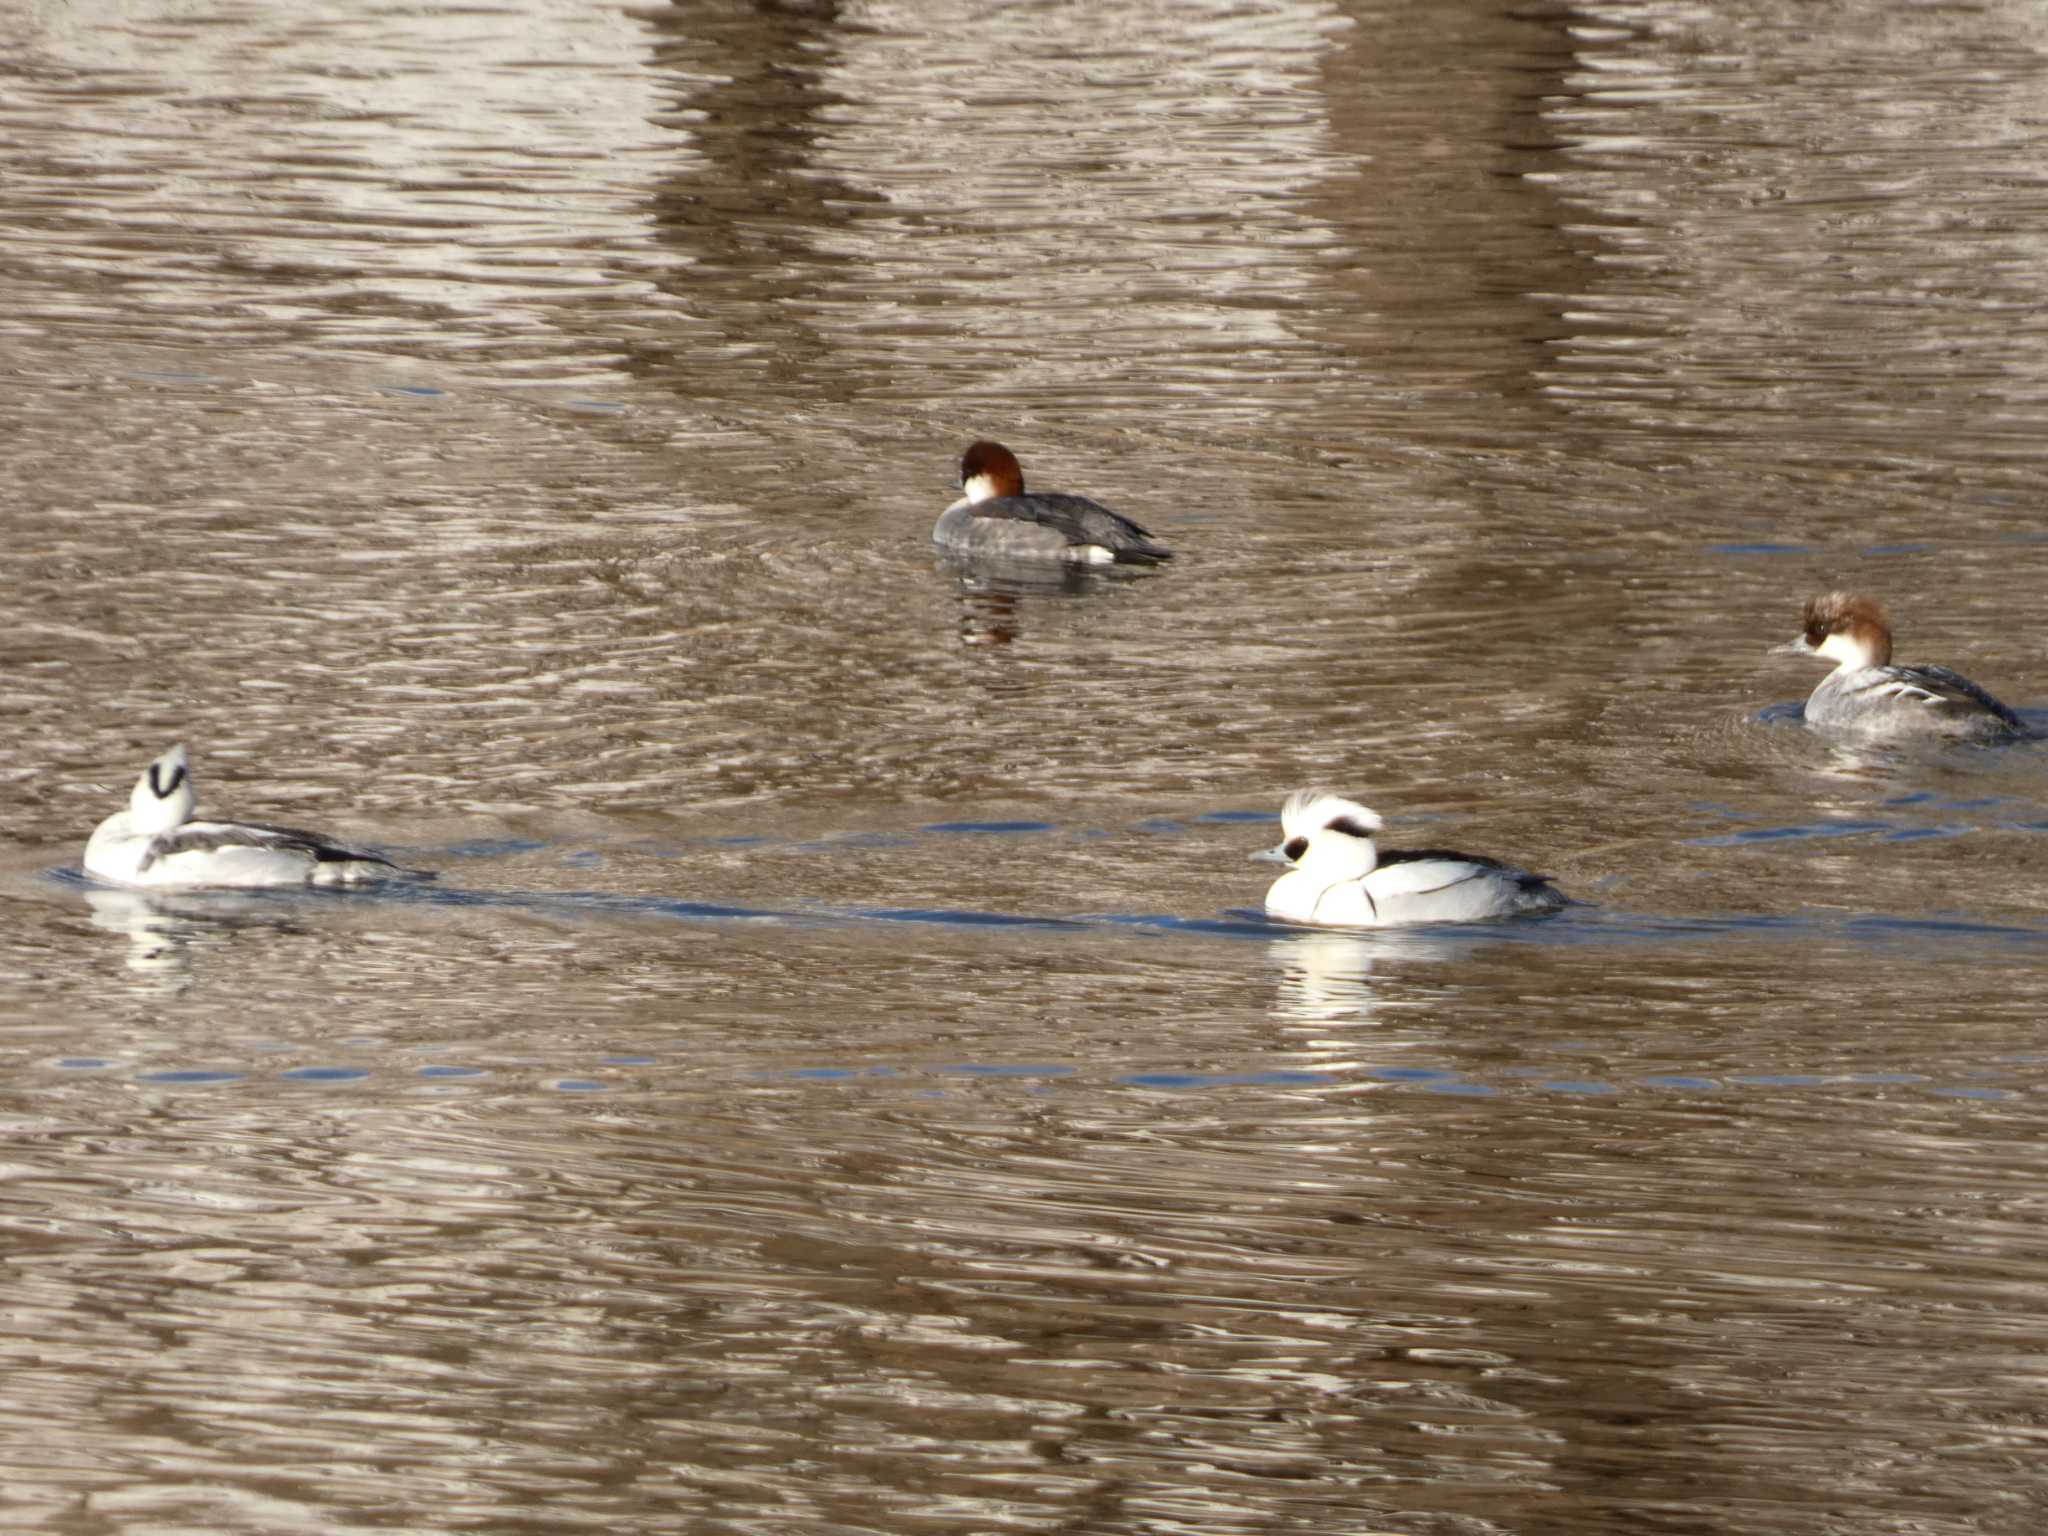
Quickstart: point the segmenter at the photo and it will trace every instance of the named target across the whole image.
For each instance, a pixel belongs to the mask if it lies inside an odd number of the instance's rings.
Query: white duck
[[[93,832],[84,854],[84,871],[100,880],[140,888],[269,887],[350,884],[424,874],[400,867],[378,853],[337,842],[318,833],[264,824],[194,819],[196,798],[186,749],[181,743],[155,759],[138,779],[125,810],[108,817]]]
[[[1544,877],[1485,856],[1440,849],[1408,850],[1380,849],[1375,840],[1383,820],[1367,807],[1324,789],[1303,789],[1288,796],[1282,811],[1284,838],[1278,846],[1251,855],[1290,866],[1268,889],[1264,903],[1267,914],[1287,921],[1344,927],[1376,927],[1438,922],[1461,922],[1558,912],[1568,899]]]

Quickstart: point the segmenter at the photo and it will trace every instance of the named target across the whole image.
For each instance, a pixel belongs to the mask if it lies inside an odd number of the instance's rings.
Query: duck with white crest
[[[102,881],[137,888],[188,889],[351,885],[396,878],[430,878],[426,872],[405,869],[379,853],[338,842],[320,833],[274,825],[195,818],[196,796],[187,750],[181,743],[162,754],[143,772],[130,795],[127,808],[105,819],[91,835],[84,856],[84,872]]]
[[[1805,605],[1801,635],[1771,653],[1815,655],[1838,663],[1804,703],[1804,718],[1812,726],[1870,736],[1927,737],[1991,741],[2027,734],[2027,727],[2017,714],[1974,682],[1943,666],[1892,664],[1893,630],[1885,608],[1869,597],[1838,591],[1815,597]]]
[[[1289,795],[1282,809],[1283,841],[1250,857],[1290,866],[1267,891],[1264,908],[1270,916],[1291,922],[1344,927],[1375,927],[1485,920],[1557,912],[1569,901],[1547,878],[1487,856],[1442,849],[1401,850],[1381,848],[1377,841],[1383,819],[1371,809],[1328,790],[1309,787]]]
[[[963,453],[959,475],[963,495],[939,516],[932,535],[934,543],[950,553],[971,558],[1046,560],[1088,565],[1156,565],[1171,559],[1173,553],[1137,523],[1082,495],[1025,491],[1022,469],[1014,453],[1000,443],[985,440],[973,442]]]

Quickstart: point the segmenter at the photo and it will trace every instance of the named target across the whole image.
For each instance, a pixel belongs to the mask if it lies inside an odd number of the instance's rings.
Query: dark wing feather
[[[1149,532],[1135,522],[1086,497],[1055,493],[1032,493],[1026,496],[993,498],[972,504],[975,516],[1023,521],[1050,527],[1076,544],[1095,544],[1113,552],[1119,560],[1152,564],[1172,558],[1171,551],[1155,542]]]
[[[319,862],[363,862],[398,868],[392,861],[374,852],[338,843],[316,832],[264,824],[201,822],[189,823],[153,838],[139,868],[147,869],[154,861],[181,853],[237,846],[268,848],[304,854]]]
[[[1929,706],[1960,705],[1966,710],[1979,710],[1994,716],[2009,729],[2019,731],[2025,728],[2018,715],[1975,683],[1946,667],[1935,665],[1909,665],[1884,668],[1888,680],[1904,684],[1926,696],[1925,701]]]

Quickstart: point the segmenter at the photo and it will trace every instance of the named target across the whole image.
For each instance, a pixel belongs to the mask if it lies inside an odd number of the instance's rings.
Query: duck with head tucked
[[[963,496],[942,512],[933,530],[933,542],[951,554],[971,558],[1046,560],[1088,565],[1156,565],[1172,559],[1172,553],[1140,525],[1085,496],[1025,491],[1023,474],[1016,456],[1000,443],[982,440],[968,446],[959,466]]]
[[[316,832],[257,823],[197,819],[195,789],[186,748],[180,743],[148,765],[131,792],[127,808],[104,819],[90,837],[83,860],[87,875],[123,886],[186,889],[350,885],[389,878],[426,878],[425,872],[404,869],[378,853],[338,842]]]

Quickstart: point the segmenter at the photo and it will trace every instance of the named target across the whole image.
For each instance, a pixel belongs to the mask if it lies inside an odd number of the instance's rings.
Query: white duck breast
[[[1815,727],[1876,736],[1946,737],[1990,741],[2028,734],[2021,717],[1974,682],[1943,666],[1891,664],[1893,636],[1888,614],[1874,599],[1837,591],[1808,601],[1801,636],[1773,651],[1817,656],[1838,663],[1805,702],[1804,719]]]
[[[137,781],[126,810],[105,819],[93,833],[85,850],[84,869],[95,878],[128,886],[150,888],[265,887],[348,884],[420,874],[400,868],[379,853],[334,841],[319,833],[265,824],[194,819],[196,798],[185,748],[180,744],[156,759]]]
[[[1268,914],[1289,921],[1346,927],[1375,927],[1441,922],[1464,922],[1556,912],[1568,901],[1546,878],[1492,858],[1446,850],[1380,850],[1375,839],[1382,820],[1368,808],[1324,790],[1302,790],[1289,797],[1282,811],[1284,842],[1252,857],[1286,863],[1290,867],[1268,890],[1264,903]]]
[[[1172,559],[1172,553],[1135,522],[1086,497],[1059,493],[1025,493],[1021,467],[1013,454],[1001,444],[979,440],[964,452],[961,465],[962,497],[942,512],[933,530],[933,542],[952,553],[970,557],[1063,561],[1068,563],[1153,565]]]

